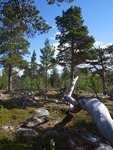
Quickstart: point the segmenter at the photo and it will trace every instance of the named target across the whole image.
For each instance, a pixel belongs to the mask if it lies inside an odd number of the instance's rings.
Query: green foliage
[[[1,11],[3,15],[3,18],[1,20],[1,27],[3,31],[1,35],[0,33],[0,39],[1,43],[0,48],[0,56],[1,54],[0,63],[4,66],[9,66],[9,78],[8,91],[12,91],[12,68],[17,67],[23,69],[27,64],[28,66],[27,61],[26,62],[23,58],[24,55],[29,54],[28,48],[30,44],[27,40],[24,39],[24,33],[26,30],[26,26],[22,23],[20,18],[15,14],[15,9],[16,9],[14,4],[6,4]]]
[[[0,47],[1,61],[1,62],[3,65],[8,64],[12,64],[14,68],[15,66],[18,67],[23,66],[23,56],[27,54],[29,54],[28,49],[28,48],[30,44],[27,40],[24,39],[24,34],[23,34],[26,30],[25,25],[21,23],[21,20],[16,16],[15,15],[15,7],[12,3],[11,5],[5,5],[3,10],[1,10],[4,16],[1,21],[2,21],[2,25],[5,29],[5,30],[3,29],[4,32],[0,35],[0,40],[2,44]],[[11,14],[10,12],[11,9]],[[7,8],[7,12],[6,10]]]
[[[90,84],[88,84],[90,88],[91,88],[94,93],[97,93],[102,92],[102,81],[99,75],[95,74],[92,74],[87,68],[88,74],[88,76]]]
[[[31,73],[33,77],[36,75],[37,68],[36,57],[36,53],[34,49],[31,59]]]
[[[51,144],[51,150],[55,150],[55,144],[54,139],[51,139],[50,146]]]
[[[105,75],[107,87],[107,89],[112,90],[113,88],[113,72],[112,71],[108,71]]]
[[[83,74],[80,74],[80,76],[77,82],[76,87],[77,90],[81,90],[89,92],[100,93],[102,92],[102,81],[99,75],[95,74],[92,74],[87,68],[87,75]]]
[[[62,85],[64,83],[66,85],[67,91],[70,87],[70,75],[69,68],[66,66],[64,66],[61,76],[61,81],[63,82]]]
[[[68,65],[71,69],[71,81],[74,77],[74,70],[76,65],[83,63],[91,56],[90,53],[90,49],[93,45],[94,41],[94,38],[93,37],[88,35],[88,31],[87,27],[83,25],[84,21],[82,18],[81,12],[81,8],[76,6],[72,7],[72,5],[67,11],[63,11],[62,13],[62,17],[58,16],[55,18],[58,30],[59,30],[61,34],[58,34],[56,37],[57,40],[59,40],[59,44],[58,48],[59,52],[57,56],[57,63],[61,65]]]
[[[58,71],[55,65],[52,70],[52,72],[50,76],[50,79],[49,79],[52,87],[56,88],[60,88],[61,86],[61,82],[58,72],[57,74]]]
[[[1,113],[4,109],[4,106],[2,105],[0,105],[0,111]]]
[[[26,30],[26,34],[31,37],[32,36],[36,33],[40,34],[48,32],[51,27],[46,23],[46,20],[45,20],[39,15],[40,11],[38,10],[37,9],[35,5],[34,4],[34,0],[23,0],[25,1],[21,0],[16,1],[14,0],[1,0],[0,3],[1,9],[3,9],[7,12],[8,12],[9,16],[12,12],[12,9],[8,10],[5,8],[7,4],[11,6],[10,4],[13,4],[14,5],[13,10],[14,13],[12,18],[14,19],[16,18],[20,19],[22,24],[25,26]]]
[[[39,57],[41,58],[40,61],[43,68],[44,69],[45,67],[46,81],[46,90],[47,92],[48,80],[48,70],[52,68],[55,64],[53,62],[54,56],[53,58],[55,51],[55,47],[51,46],[50,47],[49,39],[46,39],[45,44],[44,42],[45,47],[42,49],[40,49],[42,55]]]
[[[106,88],[107,89],[106,81],[105,77],[105,73],[110,70],[112,69],[113,61],[113,45],[109,45],[111,46],[107,46],[106,48],[102,48],[98,47],[99,48],[94,48],[95,54],[96,56],[95,61],[92,61],[92,57],[91,59],[89,58],[88,62],[89,62],[91,66],[92,67],[88,69],[96,68],[94,69],[96,69],[95,73],[100,75],[102,81],[103,87],[103,92]],[[106,94],[104,91],[103,94]]]
[[[2,71],[2,75],[0,77],[0,89],[4,89],[8,87],[8,69],[7,68]]]
[[[50,47],[49,39],[46,39],[45,44],[44,42],[45,47],[42,49],[40,49],[42,55],[40,56],[40,60],[44,67],[48,68],[46,69],[51,69],[53,65],[54,64],[50,62],[52,61],[54,57],[53,58],[55,51],[55,47],[51,46]]]
[[[55,4],[56,3],[59,7],[60,5],[60,3],[64,2],[64,1],[68,3],[71,3],[75,0],[47,0],[48,4],[51,5]]]

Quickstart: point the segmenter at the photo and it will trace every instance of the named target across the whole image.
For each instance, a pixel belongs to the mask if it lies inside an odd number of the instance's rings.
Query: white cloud
[[[108,43],[110,44],[100,46],[101,48],[105,48],[111,45],[113,45],[113,43]]]
[[[104,43],[102,42],[96,41],[94,44],[94,46],[98,46]]]
[[[80,67],[78,68],[85,68],[90,64],[80,64],[76,66]]]
[[[54,36],[59,35],[60,35],[60,32],[55,32],[57,33],[53,34]]]
[[[59,44],[59,42],[55,43],[53,43],[53,46],[55,46],[56,50]]]
[[[51,40],[55,40],[55,37],[50,37]]]
[[[60,35],[60,32],[56,32],[55,35]]]
[[[58,73],[61,74],[63,69],[63,67],[59,65],[57,65]]]
[[[53,30],[55,27],[56,26],[52,26]]]

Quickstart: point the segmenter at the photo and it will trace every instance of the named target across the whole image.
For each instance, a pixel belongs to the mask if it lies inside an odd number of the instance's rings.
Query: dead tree
[[[40,91],[44,96],[44,98],[42,99],[37,99],[33,96],[32,92],[27,93],[27,96],[37,103],[41,102],[42,101],[46,101],[55,103],[60,104],[64,104],[69,105],[69,109],[65,112],[70,112],[75,113],[79,112],[82,108],[83,109],[87,110],[99,130],[104,137],[104,138],[108,140],[108,141],[113,147],[113,121],[107,108],[104,104],[97,99],[96,98],[86,99],[81,99],[78,101],[75,100],[72,96],[73,91],[77,80],[78,78],[78,76],[72,81],[71,86],[66,96],[59,101],[54,99],[49,99],[46,94],[45,94],[43,90],[40,89]],[[28,103],[27,103],[29,105],[33,105]]]

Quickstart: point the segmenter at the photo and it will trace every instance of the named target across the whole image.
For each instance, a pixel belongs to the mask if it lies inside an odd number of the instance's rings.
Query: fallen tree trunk
[[[82,109],[86,109],[89,113],[97,127],[101,133],[104,137],[104,138],[108,140],[109,144],[110,143],[112,147],[113,145],[113,121],[107,108],[104,104],[97,99],[96,98],[88,99],[81,99],[78,101],[77,101],[72,97],[71,96],[74,89],[74,87],[78,78],[77,76],[72,82],[71,86],[66,96],[59,101],[57,100],[52,99],[48,99],[48,98],[44,92],[45,91],[40,90],[40,91],[44,96],[46,98],[42,99],[37,99],[33,96],[32,92],[28,93],[27,96],[32,99],[38,103],[42,101],[46,101],[55,103],[60,104],[64,104],[69,105],[69,109],[65,112],[71,112],[76,113],[80,111]],[[30,105],[29,103],[28,105]]]
[[[66,100],[73,104],[73,106],[67,111],[75,112],[73,113],[77,112],[82,109],[86,109],[89,113],[97,127],[103,136],[107,139],[109,143],[113,146],[113,119],[112,119],[108,110],[106,106],[101,102],[97,99],[96,98],[88,99],[82,99],[80,100],[76,103],[74,104],[74,100],[70,95],[66,95],[68,96],[65,96]],[[74,81],[73,82],[74,84]],[[72,85],[73,87],[73,84]],[[76,102],[76,99],[75,101]]]
[[[84,99],[79,101],[80,107],[87,110],[92,118],[97,127],[103,136],[109,141],[112,146],[113,146],[113,121],[107,108],[104,104],[97,99],[93,98],[94,99]]]

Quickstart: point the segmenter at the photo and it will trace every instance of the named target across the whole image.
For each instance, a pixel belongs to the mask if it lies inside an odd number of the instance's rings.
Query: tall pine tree
[[[48,32],[51,27],[46,23],[46,20],[45,20],[39,15],[40,11],[38,10],[37,9],[35,5],[34,4],[34,0],[0,0],[0,13],[3,14],[1,10],[4,9],[5,9],[6,12],[12,13],[10,9],[10,12],[5,6],[8,4],[13,4],[15,8],[14,10],[15,16],[13,16],[13,17],[17,16],[26,27],[27,31],[26,29],[26,34],[31,37],[36,33],[40,34]]]
[[[31,72],[33,79],[36,74],[37,70],[37,66],[38,64],[36,62],[36,53],[34,49],[31,59]]]
[[[4,6],[4,8],[0,11],[2,11],[3,17],[1,21],[1,25],[2,33],[0,35],[0,39],[1,43],[0,48],[0,56],[1,54],[0,62],[3,66],[6,65],[9,67],[9,76],[8,91],[11,92],[12,90],[12,68],[17,67],[22,68],[27,65],[27,63],[24,59],[23,61],[23,57],[25,54],[29,54],[28,49],[28,48],[30,44],[27,40],[24,39],[24,31],[26,31],[26,26],[22,23],[20,19],[19,19],[17,14],[15,14],[15,8],[14,4],[8,4]]]
[[[54,57],[55,48],[52,46],[50,46],[49,39],[46,39],[45,44],[44,42],[45,47],[42,49],[40,49],[40,50],[42,54],[40,57],[42,59],[40,60],[42,64],[45,68],[46,74],[46,91],[47,93],[48,81],[47,83],[48,79],[48,70],[51,69],[54,64],[52,63],[54,59],[53,55]]]
[[[95,61],[93,60],[88,60],[88,64],[89,62],[91,66],[89,69],[91,70],[93,68],[95,69],[95,73],[99,74],[102,80],[103,88],[103,94],[106,94],[105,89],[107,89],[106,81],[105,77],[105,73],[113,68],[113,45],[109,45],[111,46],[107,46],[106,48],[101,48],[99,47],[94,49],[96,57]]]
[[[76,6],[72,7],[72,6],[65,12],[64,10],[62,13],[62,17],[58,16],[55,18],[58,30],[60,31],[60,34],[56,36],[56,39],[59,40],[59,44],[58,48],[59,52],[57,56],[57,63],[59,63],[61,65],[67,65],[71,67],[71,81],[74,77],[74,72],[75,66],[81,63],[84,63],[86,59],[86,58],[90,57],[91,53],[89,53],[89,49],[93,46],[94,40],[94,38],[93,37],[88,35],[88,31],[87,27],[83,25],[84,21],[82,18],[81,12],[81,8]]]

